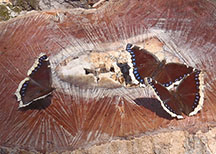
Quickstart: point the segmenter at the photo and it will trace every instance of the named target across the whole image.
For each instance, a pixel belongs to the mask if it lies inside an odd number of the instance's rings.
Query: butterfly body
[[[117,65],[120,69],[122,73],[125,80],[126,85],[130,83],[131,81],[131,79],[129,75],[129,70],[130,68],[127,63],[117,63]]]

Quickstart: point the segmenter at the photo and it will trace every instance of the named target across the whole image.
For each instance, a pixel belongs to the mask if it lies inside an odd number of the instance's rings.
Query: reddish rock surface
[[[5,22],[0,23],[0,83],[1,87],[0,94],[0,143],[1,147],[21,149],[25,149],[29,151],[50,152],[55,151],[68,151],[80,148],[88,148],[93,145],[107,142],[116,139],[129,139],[134,136],[141,136],[151,131],[158,132],[161,128],[177,130],[187,130],[194,133],[201,129],[207,131],[208,126],[215,124],[216,117],[215,86],[216,72],[214,66],[216,62],[215,56],[216,30],[215,10],[216,6],[213,2],[203,0],[175,1],[153,0],[139,1],[119,0],[121,1],[111,1],[97,9],[91,10],[80,9],[33,13]],[[205,75],[205,96],[204,107],[198,115],[191,117],[187,117],[182,120],[171,119],[169,115],[163,111],[156,99],[152,99],[152,94],[148,88],[142,88],[129,89],[125,88],[107,89],[84,89],[60,82],[55,76],[55,72],[53,71],[53,82],[56,89],[53,93],[50,104],[46,109],[22,111],[18,110],[18,103],[14,95],[20,81],[25,78],[27,71],[34,62],[35,58],[41,52],[47,53],[50,57],[52,70],[62,61],[69,56],[80,53],[84,54],[86,50],[93,49],[98,49],[103,51],[112,50],[125,47],[128,42],[134,43],[143,42],[147,37],[153,35],[158,38],[171,49],[171,53],[176,56],[189,65],[203,70]],[[58,57],[55,55],[62,55]]]

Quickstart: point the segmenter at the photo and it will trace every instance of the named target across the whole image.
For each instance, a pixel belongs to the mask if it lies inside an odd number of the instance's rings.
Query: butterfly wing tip
[[[21,109],[26,107],[31,103],[25,104],[24,105],[22,101],[21,101],[20,101],[18,109]]]
[[[131,49],[133,45],[131,43],[127,43],[126,48],[126,50]]]
[[[21,100],[19,100],[19,105],[18,109],[21,109],[28,106],[32,103],[32,101],[27,103],[25,103]]]
[[[24,108],[22,107],[26,107],[24,106],[22,101],[20,101],[18,108],[19,109]]]
[[[194,113],[190,113],[189,116],[191,116],[196,115]]]
[[[197,109],[199,110],[194,111],[189,114],[189,116],[193,116],[197,114],[201,109]]]
[[[180,115],[175,116],[178,118],[176,119],[183,119],[183,117],[184,116]]]

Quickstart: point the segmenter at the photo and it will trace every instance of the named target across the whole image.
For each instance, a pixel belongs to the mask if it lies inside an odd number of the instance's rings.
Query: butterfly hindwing
[[[154,77],[153,78],[158,82],[162,84],[166,87],[168,87],[173,84],[178,83],[189,74],[193,72],[193,68],[184,64],[174,63],[168,63],[162,68],[161,68],[157,75]]]
[[[37,84],[37,83],[32,80],[28,78],[28,79],[23,85],[20,92],[21,98],[20,107],[23,107],[28,105],[32,103],[32,102],[37,100],[43,98],[48,95],[51,91],[49,91],[49,89],[42,88],[42,87]]]
[[[173,117],[177,117],[179,119],[183,118],[181,114],[180,106],[179,105],[172,93],[170,93],[170,91],[165,87],[156,81],[151,79],[152,78],[147,78],[145,79],[146,81],[150,86],[153,90],[159,101],[160,101],[161,105],[165,111],[171,115]]]

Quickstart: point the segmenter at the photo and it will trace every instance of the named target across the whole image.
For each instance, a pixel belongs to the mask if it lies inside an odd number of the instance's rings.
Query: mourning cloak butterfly
[[[131,62],[129,62],[130,69],[129,71],[132,81],[132,83],[137,84],[141,83],[141,86],[144,82],[144,78],[146,77],[150,77],[155,80],[156,80],[163,85],[163,86],[168,87],[172,85],[177,82],[179,82],[185,77],[189,74],[193,72],[194,69],[191,67],[183,64],[175,63],[166,63],[165,60],[161,61],[154,55],[149,52],[148,51],[137,46],[135,46],[131,44],[127,44],[126,49],[130,54],[131,56]]]
[[[171,90],[169,90],[165,87],[156,81],[150,78],[145,78],[146,81],[150,86],[153,90],[155,94],[160,102],[163,109],[173,117],[177,117],[179,119],[183,118],[182,113],[187,114],[185,115],[191,116],[197,114],[198,111],[202,109],[204,98],[203,87],[204,89],[204,81],[202,72],[199,70],[195,70],[195,71],[186,77],[181,81],[179,85]]]
[[[18,102],[19,101],[20,102],[19,107],[20,108],[25,107],[29,105],[33,102],[46,97],[51,94],[51,93],[53,89],[51,86],[51,73],[50,64],[47,56],[43,53],[41,53],[38,58],[30,69],[29,69],[27,73],[28,77],[21,81],[15,93]]]

